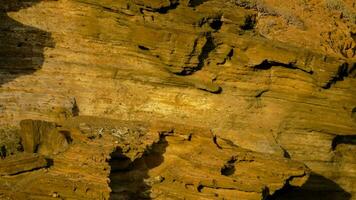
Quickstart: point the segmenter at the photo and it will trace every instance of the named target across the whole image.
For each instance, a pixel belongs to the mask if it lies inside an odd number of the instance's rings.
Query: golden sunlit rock
[[[82,200],[160,199],[319,200],[353,200],[356,194],[356,9],[354,0],[78,0],[1,0],[0,5],[0,200],[55,199]]]

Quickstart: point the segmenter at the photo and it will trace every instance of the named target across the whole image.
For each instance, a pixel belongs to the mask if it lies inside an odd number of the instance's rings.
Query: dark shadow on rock
[[[28,7],[32,6],[41,0],[1,0],[0,7],[0,86],[15,79],[20,76],[30,74],[41,68],[44,61],[44,47],[55,47],[50,33],[30,26],[25,25],[15,20],[8,16],[7,12],[15,12]]]
[[[166,141],[164,136],[160,137],[160,141],[154,144],[145,152],[143,156],[133,161],[124,155],[121,149],[119,148],[111,154],[111,159],[109,163],[111,167],[110,177],[110,187],[112,191],[110,195],[110,200],[125,200],[150,199],[150,193],[151,185],[157,183],[164,181],[164,177],[149,177],[148,172],[151,169],[156,167],[160,165],[164,160],[163,154],[164,154],[169,143]]]
[[[279,190],[272,195],[267,197],[266,200],[351,200],[351,194],[342,189],[338,184],[318,174],[313,173],[302,187],[295,187],[287,185],[280,190]]]

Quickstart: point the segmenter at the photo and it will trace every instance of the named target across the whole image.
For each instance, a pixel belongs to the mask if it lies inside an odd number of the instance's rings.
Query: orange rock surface
[[[351,200],[356,198],[356,56],[356,4],[351,0],[152,0],[3,0],[0,4],[0,199],[240,199],[244,200],[265,199],[310,199]]]

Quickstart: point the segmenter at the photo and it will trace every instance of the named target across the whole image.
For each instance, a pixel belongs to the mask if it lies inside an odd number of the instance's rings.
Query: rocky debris
[[[106,119],[89,117],[78,117],[70,120],[69,125],[66,125],[70,127],[76,126],[79,130],[81,135],[84,135],[86,139],[94,142],[96,141],[100,141],[101,138],[111,138],[116,146],[120,149],[119,151],[132,160],[140,157],[145,151],[147,147],[159,139],[159,134],[151,131],[147,131],[147,123],[131,121],[118,121]]]
[[[102,137],[103,133],[103,128],[101,128],[98,130],[93,130],[92,127],[85,123],[81,123],[80,125],[79,123],[79,130],[84,134],[90,139],[94,139],[98,137],[98,138]]]

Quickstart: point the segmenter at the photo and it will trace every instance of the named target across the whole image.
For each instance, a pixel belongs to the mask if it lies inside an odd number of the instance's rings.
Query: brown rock
[[[19,154],[17,155],[11,156],[3,160],[0,160],[0,175],[13,175],[39,169],[44,168],[48,166],[48,163],[46,159],[42,156],[36,154],[32,154],[24,153],[23,154]]]
[[[27,199],[48,199],[56,197],[67,199],[180,199],[318,199],[347,200],[355,197],[355,143],[356,123],[355,119],[356,93],[354,2],[333,0],[290,1],[276,0],[201,0],[125,0],[109,1],[105,0],[5,1],[0,6],[0,130],[11,127],[21,128],[20,134],[25,152],[46,155],[52,165],[45,170],[32,169],[39,161],[35,159],[24,163],[23,158],[13,162],[15,175],[0,176],[0,198]],[[22,155],[16,131],[8,131],[5,135],[14,134],[0,143],[1,157],[5,160]]]
[[[65,132],[65,131],[61,133],[56,127],[56,124],[48,122],[36,120],[24,120],[20,122],[21,130],[21,135],[22,143],[25,152],[32,153],[39,153],[45,155],[55,154],[66,149],[70,140],[70,133]]]

